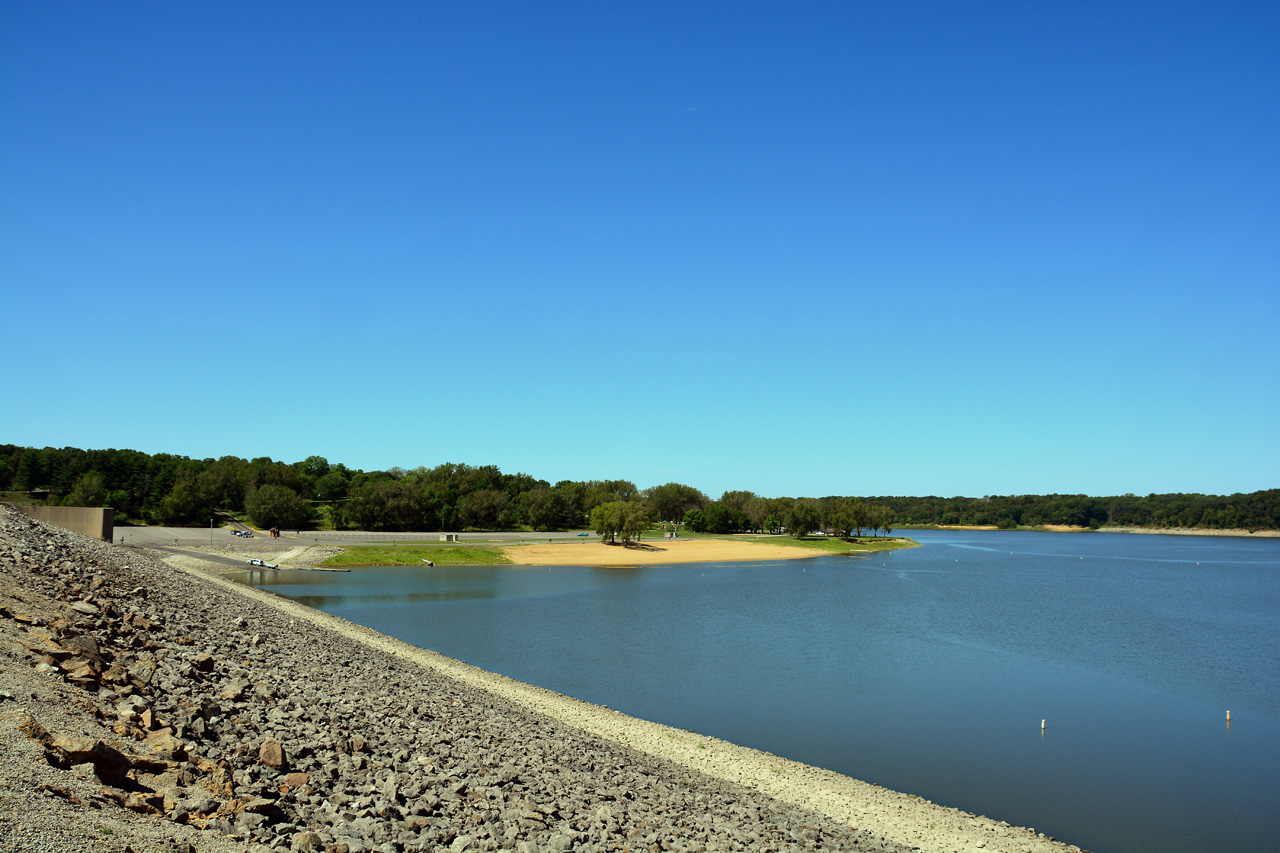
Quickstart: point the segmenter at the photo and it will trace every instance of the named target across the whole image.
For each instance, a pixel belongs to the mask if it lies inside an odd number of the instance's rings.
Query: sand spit
[[[608,545],[594,539],[577,543],[513,545],[502,549],[504,555],[514,563],[524,565],[598,566],[628,566],[673,564],[703,562],[764,562],[812,558],[834,553],[791,546],[741,540],[705,539],[647,540],[637,546]]]
[[[123,852],[321,850],[342,853],[436,850],[597,851],[719,850],[1023,851],[1076,850],[1026,830],[964,813],[752,750],[632,718],[468,666],[230,580],[227,568],[179,557],[182,568],[40,524],[0,506],[0,851],[102,851]]]

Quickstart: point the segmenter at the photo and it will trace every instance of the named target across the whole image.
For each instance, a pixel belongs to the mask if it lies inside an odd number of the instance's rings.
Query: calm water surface
[[[915,531],[924,547],[861,559],[838,557],[756,564],[707,564],[627,569],[498,567],[394,568],[338,573],[259,572],[251,582],[331,613],[484,668],[650,720],[726,739],[1037,830],[1100,853],[1280,850],[1280,540],[1102,534]]]

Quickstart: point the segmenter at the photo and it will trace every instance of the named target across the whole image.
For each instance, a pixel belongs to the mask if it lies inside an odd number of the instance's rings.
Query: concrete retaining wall
[[[18,506],[16,508],[41,521],[108,542],[112,542],[114,533],[114,508],[40,506]]]

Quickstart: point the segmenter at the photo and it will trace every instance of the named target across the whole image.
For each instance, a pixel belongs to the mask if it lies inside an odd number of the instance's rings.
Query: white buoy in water
[[[1042,719],[1041,727],[1042,733],[1045,731],[1046,721],[1045,719]]]

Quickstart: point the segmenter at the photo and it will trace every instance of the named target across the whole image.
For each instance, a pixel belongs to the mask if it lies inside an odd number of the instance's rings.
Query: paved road
[[[204,561],[233,566],[245,569],[251,568],[247,563],[246,559],[227,557],[200,551],[191,551],[164,545],[148,545],[150,549],[176,554],[194,557]]]
[[[281,538],[273,540],[265,531],[254,531],[254,539],[234,536],[230,527],[200,528],[162,527],[157,526],[139,527],[117,526],[115,530],[115,542],[128,545],[159,546],[202,546],[259,541],[304,545],[339,545],[380,543],[439,542],[442,534],[438,532],[399,532],[395,533],[356,531],[282,531]],[[580,541],[579,531],[550,533],[545,535],[515,532],[494,532],[455,534],[463,546],[496,543],[508,544],[519,541],[536,542],[556,541],[561,542]]]

